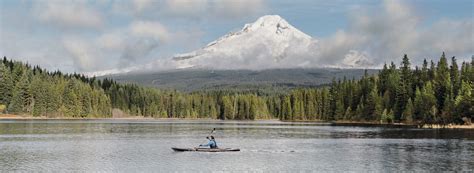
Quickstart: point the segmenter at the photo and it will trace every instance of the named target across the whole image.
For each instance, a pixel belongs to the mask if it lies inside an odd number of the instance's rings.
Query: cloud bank
[[[419,1],[395,1],[372,2],[361,1],[358,5],[347,8],[337,8],[346,2],[333,1],[329,2],[323,1],[320,7],[305,8],[305,4],[317,5],[321,2],[309,3],[304,1],[279,3],[289,6],[275,6],[274,1],[260,0],[101,0],[94,1],[87,0],[34,0],[30,1],[0,1],[0,52],[3,56],[33,63],[55,70],[59,69],[66,72],[86,72],[143,65],[158,64],[151,69],[171,67],[172,63],[165,61],[150,63],[160,59],[169,58],[174,54],[196,49],[204,45],[232,28],[241,27],[239,23],[247,23],[264,14],[283,12],[289,23],[304,31],[305,23],[312,22],[311,18],[315,18],[317,14],[307,9],[317,9],[332,14],[338,12],[347,14],[344,24],[335,28],[332,34],[312,36],[319,41],[317,45],[311,45],[308,52],[292,56],[298,61],[287,61],[277,56],[279,62],[305,67],[322,66],[367,67],[377,66],[385,62],[398,61],[406,52],[416,65],[424,58],[437,58],[443,50],[449,55],[455,55],[461,60],[469,60],[474,52],[474,21],[471,14],[458,18],[450,16],[453,12],[445,12],[427,21],[424,12],[432,6],[414,5]],[[268,65],[264,54],[258,54],[266,49],[264,45],[241,55],[251,56],[255,59],[235,60],[244,62],[253,68],[257,68]],[[323,29],[327,23],[319,23]],[[309,28],[314,31],[319,28]],[[342,20],[340,17],[333,20]],[[428,1],[421,4],[432,3]]]
[[[350,22],[348,28],[338,31],[333,35],[329,37],[321,39],[320,52],[316,62],[332,65],[336,65],[341,62],[351,62],[354,57],[359,57],[356,59],[364,59],[368,64],[380,65],[381,63],[393,61],[398,62],[403,54],[407,54],[416,62],[420,62],[424,58],[430,59],[439,57],[443,51],[450,54],[467,57],[474,52],[474,31],[472,18],[455,20],[451,19],[442,19],[431,24],[425,25],[422,24],[422,17],[416,14],[414,9],[400,1],[395,1],[387,0],[376,10],[370,10],[362,8],[357,9],[349,13]]]
[[[261,44],[254,44],[266,39],[263,35],[256,36],[258,40],[247,43],[238,43],[212,49],[225,49],[221,51],[216,51],[200,54],[198,49],[198,56],[192,59],[177,62],[177,67],[200,67],[222,69],[266,69],[270,68],[325,67],[364,68],[380,68],[383,63],[399,62],[404,54],[408,54],[414,64],[419,64],[423,58],[432,59],[437,59],[443,51],[451,55],[458,55],[467,59],[474,51],[473,20],[463,20],[443,19],[430,23],[423,23],[422,18],[419,14],[415,13],[415,9],[401,1],[386,0],[374,9],[361,7],[355,8],[348,13],[349,24],[347,28],[341,29],[328,37],[316,38],[310,45],[298,40],[287,42],[276,43],[288,46],[285,48],[276,48],[261,42]],[[226,40],[231,44],[234,40]],[[237,49],[241,51],[236,53]],[[277,52],[284,52],[283,54]]]
[[[86,1],[70,1],[53,0],[49,1],[38,1],[35,3],[34,12],[40,21],[50,24],[69,29],[74,28],[98,28],[102,27],[104,23],[103,18],[100,12],[87,4]]]
[[[115,13],[134,16],[152,18],[164,16],[174,18],[208,20],[206,19],[223,20],[240,18],[260,13],[266,8],[266,2],[263,0],[132,0],[130,1],[117,1],[113,3],[113,6]]]

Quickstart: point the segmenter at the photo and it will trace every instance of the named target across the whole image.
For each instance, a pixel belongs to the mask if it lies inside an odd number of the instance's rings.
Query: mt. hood
[[[327,49],[317,40],[295,28],[284,19],[277,15],[267,15],[259,18],[253,23],[245,24],[241,30],[227,34],[210,43],[204,47],[188,53],[177,54],[170,58],[161,58],[151,63],[144,65],[128,67],[128,68],[115,69],[90,73],[87,75],[94,76],[99,76],[111,74],[146,71],[164,71],[178,69],[198,68],[211,69],[223,69],[227,70],[238,69],[258,70],[278,68],[304,68],[323,67],[350,68],[371,65],[366,56],[356,51],[351,51],[343,57],[342,61],[337,61],[337,66],[325,63],[320,58],[336,58],[334,57],[320,57],[324,56],[321,52]]]
[[[304,67],[308,66],[317,54],[318,46],[318,41],[300,31],[291,25],[284,19],[277,15],[268,15],[260,17],[255,23],[246,24],[239,32],[232,32],[210,43],[206,46],[192,52],[182,54],[178,54],[173,57],[177,68],[199,67],[221,69],[259,69]]]

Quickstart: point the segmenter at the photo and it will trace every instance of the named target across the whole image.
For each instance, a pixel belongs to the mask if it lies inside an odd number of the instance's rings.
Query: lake
[[[238,121],[142,120],[0,120],[0,172],[17,171],[51,171],[60,172],[69,171],[92,172],[208,172],[212,171],[223,172],[246,171],[269,172],[334,172],[351,171],[356,172],[379,171],[387,172],[403,170],[418,171],[474,171],[474,131],[455,129],[423,129],[376,127],[337,126],[321,123],[288,123],[276,121]],[[213,128],[218,145],[223,148],[241,148],[240,152],[207,153],[199,152],[173,152],[170,147],[194,147],[206,142],[205,138]]]

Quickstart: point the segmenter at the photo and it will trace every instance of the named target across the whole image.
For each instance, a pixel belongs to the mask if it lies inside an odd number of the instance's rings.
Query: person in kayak
[[[210,136],[210,140],[209,137],[207,137],[205,138],[209,140],[209,141],[208,144],[201,144],[200,147],[204,147],[209,146],[209,147],[215,149],[213,148],[218,148],[217,145],[217,144],[214,137],[212,136]]]

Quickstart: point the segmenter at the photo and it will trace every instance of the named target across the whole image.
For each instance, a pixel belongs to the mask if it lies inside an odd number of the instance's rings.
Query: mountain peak
[[[282,18],[278,15],[266,15],[257,19],[252,25],[261,27],[276,26],[281,22],[287,25],[288,23]]]
[[[280,15],[266,15],[259,18],[253,23],[246,24],[242,29],[241,32],[246,32],[253,31],[261,29],[264,29],[275,32],[277,34],[281,34],[285,29],[289,29],[291,25],[289,25],[287,21],[279,16]]]
[[[260,17],[256,20],[258,21],[260,20],[267,21],[278,21],[283,19],[284,20],[281,16],[277,15],[265,15]]]
[[[177,54],[172,58],[178,63],[178,68],[201,67],[220,68],[243,69],[257,69],[286,67],[289,62],[296,63],[290,59],[294,57],[301,57],[301,53],[309,52],[309,47],[314,45],[318,42],[291,25],[284,19],[278,15],[266,15],[258,18],[255,22],[246,24],[240,31],[229,33],[208,44],[204,47],[195,51],[183,54]],[[298,64],[294,64],[291,66],[298,66]]]

